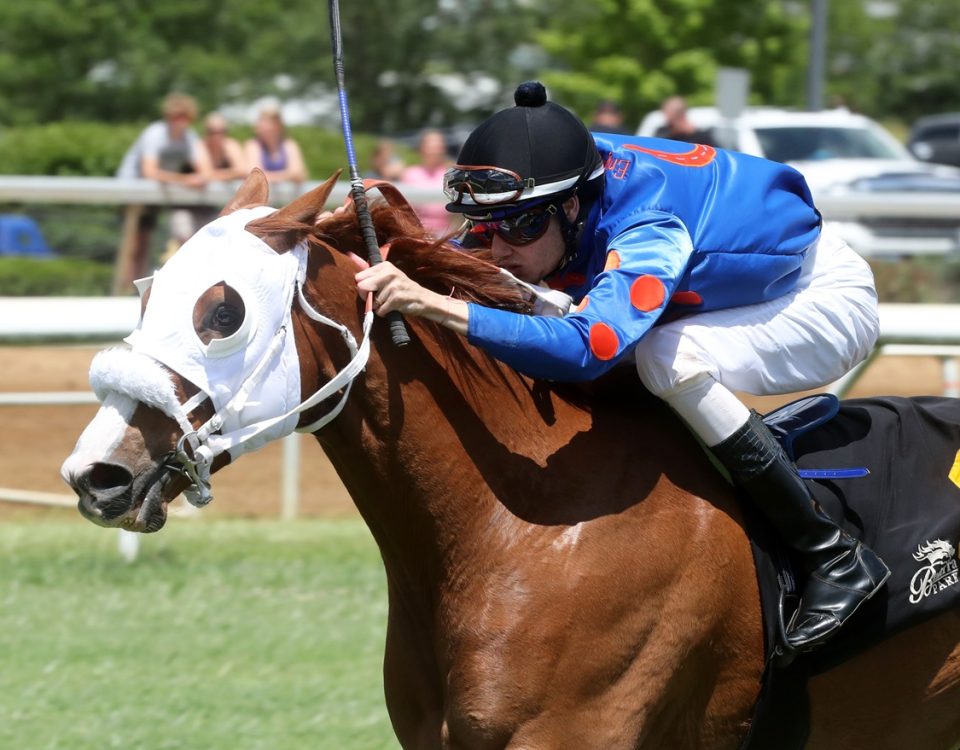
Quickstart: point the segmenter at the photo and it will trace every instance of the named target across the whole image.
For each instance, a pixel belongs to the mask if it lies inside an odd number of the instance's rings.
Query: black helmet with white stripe
[[[562,202],[586,185],[602,178],[603,164],[591,134],[580,120],[568,110],[547,100],[545,88],[538,82],[527,82],[518,87],[514,95],[516,106],[496,113],[480,124],[467,139],[460,152],[457,164],[445,172],[444,191],[450,202],[446,205],[448,211],[467,214],[470,218],[481,219],[504,217],[538,204]]]

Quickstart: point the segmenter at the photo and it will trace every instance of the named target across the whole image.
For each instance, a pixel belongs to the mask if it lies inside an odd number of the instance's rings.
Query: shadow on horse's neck
[[[432,547],[441,555],[471,543],[488,544],[498,535],[559,534],[574,525],[624,513],[642,513],[649,494],[660,482],[700,494],[709,493],[720,480],[691,436],[659,401],[644,393],[636,381],[629,389],[613,388],[614,397],[588,398],[583,390],[527,379],[432,324],[409,320],[412,342],[401,350],[391,345],[382,322],[375,325],[375,347],[364,378],[356,383],[348,408],[319,438],[386,555],[401,537],[403,547],[415,539],[421,553]]]

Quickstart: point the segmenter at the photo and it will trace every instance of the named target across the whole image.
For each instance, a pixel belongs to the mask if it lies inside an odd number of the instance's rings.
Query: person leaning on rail
[[[229,134],[229,124],[227,120],[221,113],[215,111],[208,114],[204,119],[203,142],[208,152],[212,168],[211,180],[218,181],[226,181],[240,179],[246,176],[249,172],[243,150],[243,145]]]
[[[529,316],[467,303],[426,290],[386,261],[357,274],[358,289],[375,293],[375,308],[380,316],[393,310],[437,321],[520,371],[536,377],[570,381],[595,379],[632,352],[643,385],[670,405],[715,454],[749,498],[797,554],[808,574],[799,608],[785,628],[789,647],[810,650],[834,634],[862,603],[879,590],[890,572],[872,551],[842,531],[818,506],[793,464],[756,413],[749,410],[733,393],[776,394],[818,387],[836,379],[866,357],[878,336],[877,298],[870,269],[845,243],[825,231],[802,176],[788,166],[707,146],[664,140],[589,133],[575,115],[547,99],[543,86],[532,81],[517,88],[514,107],[493,114],[472,132],[445,178],[447,210],[466,216],[466,239],[488,245],[494,261],[521,280],[566,291],[578,304],[563,317]]]
[[[213,178],[213,168],[205,144],[192,127],[198,113],[196,101],[192,96],[175,92],[166,96],[162,105],[163,119],[152,123],[144,129],[125,154],[116,173],[117,177],[130,179],[143,178],[194,189],[202,189]],[[150,247],[152,234],[157,224],[160,209],[154,205],[140,214],[128,278],[124,279],[125,285],[150,273]],[[205,214],[192,207],[171,206],[170,219],[170,237],[167,244],[167,254],[171,253],[190,236]]]

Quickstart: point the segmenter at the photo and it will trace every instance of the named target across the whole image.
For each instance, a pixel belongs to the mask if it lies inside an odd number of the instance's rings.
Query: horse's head
[[[305,237],[309,236],[337,177],[276,213],[266,206],[269,186],[261,171],[250,176],[218,219],[198,231],[150,280],[139,285],[143,301],[142,318],[136,330],[125,340],[131,347],[111,349],[96,355],[89,377],[102,406],[61,468],[62,477],[78,493],[80,513],[97,524],[153,532],[164,525],[167,504],[182,491],[198,506],[210,501],[210,474],[238,455],[295,429],[301,410],[301,379],[291,314],[294,297],[299,294],[308,264]]]
[[[167,504],[181,492],[196,506],[210,502],[210,475],[232,459],[299,428],[314,433],[340,413],[370,353],[372,311],[361,312],[353,278],[365,248],[354,210],[346,211],[316,223],[338,175],[279,211],[266,207],[268,185],[262,172],[254,171],[218,219],[200,230],[151,279],[140,284],[144,310],[137,329],[126,340],[130,346],[100,352],[91,365],[90,381],[103,405],[61,468],[62,477],[78,493],[80,513],[98,524],[140,531],[157,531],[165,522]],[[396,190],[382,190],[388,201],[370,206],[379,242],[391,244],[390,259],[429,289],[484,304],[520,310],[530,309],[526,294],[495,267],[431,239]]]

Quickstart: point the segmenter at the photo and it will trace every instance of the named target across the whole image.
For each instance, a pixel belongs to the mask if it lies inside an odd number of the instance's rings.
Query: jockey
[[[632,355],[645,388],[666,401],[710,449],[799,558],[808,575],[800,605],[785,627],[788,646],[805,651],[827,640],[888,579],[889,569],[872,551],[846,533],[819,508],[793,463],[761,420],[733,392],[770,395],[816,388],[837,379],[869,354],[878,336],[877,299],[869,266],[843,242],[824,230],[804,178],[789,166],[703,145],[589,132],[574,114],[547,100],[543,85],[532,81],[517,88],[514,107],[493,114],[472,132],[445,178],[447,210],[467,218],[465,243],[488,246],[495,262],[522,281],[564,291],[578,304],[562,316],[522,315],[452,299],[423,288],[386,261],[356,275],[360,290],[374,292],[379,316],[394,310],[440,322],[522,373],[555,380],[590,380]]]

